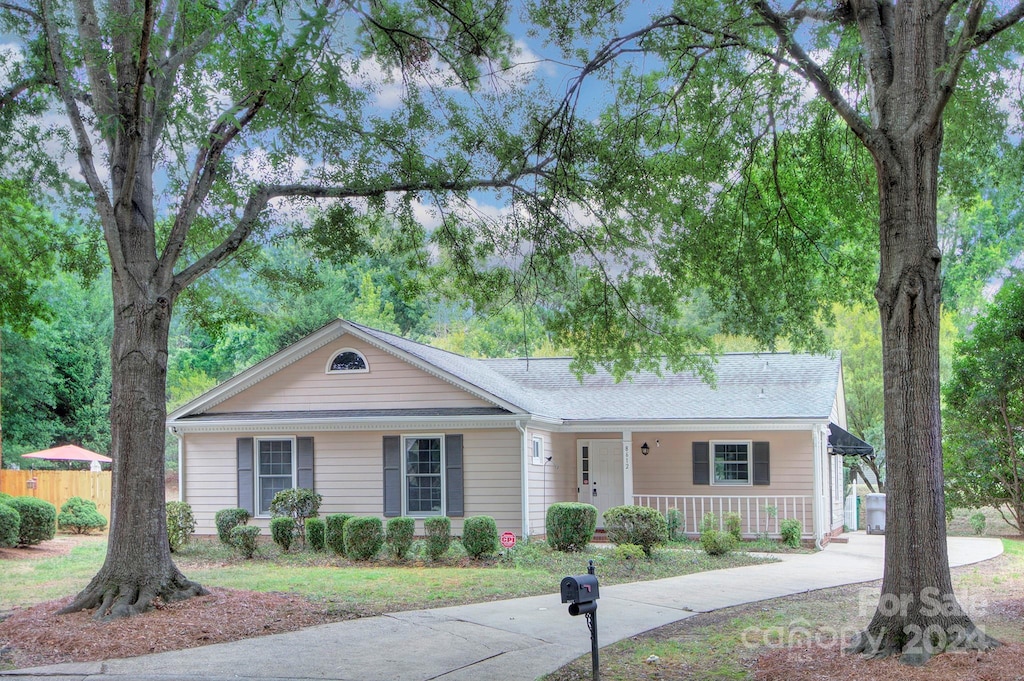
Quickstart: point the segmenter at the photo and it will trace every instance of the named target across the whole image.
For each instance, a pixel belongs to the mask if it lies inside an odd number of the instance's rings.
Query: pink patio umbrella
[[[25,458],[32,458],[56,461],[76,461],[110,463],[113,462],[111,458],[85,449],[76,445],[69,444],[58,447],[22,455]]]

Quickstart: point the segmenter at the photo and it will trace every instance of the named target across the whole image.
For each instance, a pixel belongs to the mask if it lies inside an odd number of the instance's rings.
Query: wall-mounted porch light
[[[650,451],[650,447],[647,442],[644,442],[641,447],[641,452],[644,456],[648,455]]]

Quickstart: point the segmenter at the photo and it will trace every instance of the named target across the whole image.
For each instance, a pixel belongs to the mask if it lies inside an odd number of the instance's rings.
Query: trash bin
[[[885,534],[885,529],[886,519],[885,515],[886,507],[886,495],[881,493],[871,493],[866,496],[866,520],[867,534]]]

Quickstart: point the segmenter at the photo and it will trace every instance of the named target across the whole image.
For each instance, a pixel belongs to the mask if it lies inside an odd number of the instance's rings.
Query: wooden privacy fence
[[[14,496],[32,496],[53,503],[59,512],[61,505],[72,497],[76,496],[94,501],[98,510],[109,522],[111,510],[111,473],[107,471],[100,472],[80,471],[39,470],[31,471],[2,469],[0,473],[0,491]]]

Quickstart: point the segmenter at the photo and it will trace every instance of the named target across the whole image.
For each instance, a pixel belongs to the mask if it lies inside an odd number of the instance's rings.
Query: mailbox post
[[[597,631],[597,600],[599,596],[599,585],[595,573],[594,562],[590,559],[587,574],[563,577],[560,587],[562,603],[569,603],[569,614],[573,616],[584,615],[591,635],[592,657],[592,673],[593,681],[599,681],[599,655]]]

